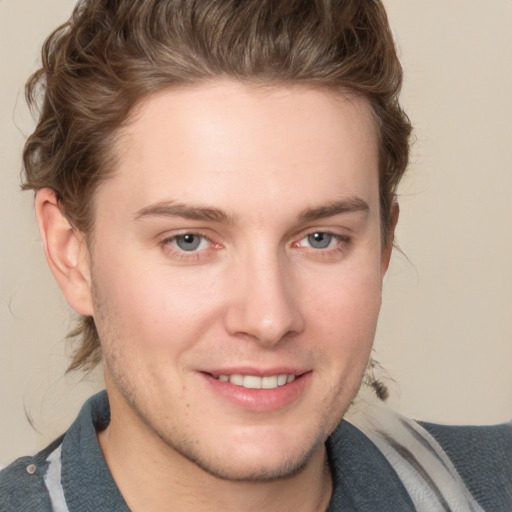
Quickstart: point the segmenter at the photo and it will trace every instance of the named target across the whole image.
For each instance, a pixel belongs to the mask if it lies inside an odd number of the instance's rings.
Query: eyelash
[[[212,250],[216,250],[220,248],[221,244],[215,244],[209,237],[202,233],[191,231],[184,231],[186,232],[179,233],[165,239],[161,242],[161,246],[167,251],[171,253],[173,257],[186,261],[194,261],[199,259],[204,252]],[[176,246],[176,241],[186,236],[193,236],[201,239],[200,244],[206,241],[209,245],[206,249],[187,251]]]
[[[322,257],[331,257],[334,255],[344,254],[349,248],[353,240],[348,236],[337,233],[327,230],[319,230],[317,229],[304,234],[300,239],[293,243],[293,246],[298,248],[303,247],[311,254],[312,252],[315,256]],[[317,234],[321,234],[330,237],[334,240],[335,244],[333,247],[318,248],[307,246],[301,246],[300,243],[309,237]]]
[[[201,232],[189,231],[185,231],[163,239],[160,245],[174,257],[184,261],[196,261],[203,257],[205,253],[222,248],[222,245],[214,243],[211,238]],[[304,248],[309,253],[321,257],[330,257],[337,254],[342,254],[346,252],[352,242],[350,237],[326,230],[318,230],[318,229],[306,233],[292,243],[292,248]],[[210,245],[204,249],[187,251],[176,246],[177,240],[187,235],[200,238],[200,244],[206,241]],[[317,234],[321,234],[332,238],[335,242],[334,247],[317,248],[313,247],[299,245],[309,237]]]

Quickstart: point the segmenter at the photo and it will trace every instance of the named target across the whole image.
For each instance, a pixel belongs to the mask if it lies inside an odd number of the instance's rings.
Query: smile
[[[220,381],[232,383],[231,384],[249,389],[273,389],[290,383],[294,381],[296,377],[294,374],[283,374],[263,377],[251,375],[232,374],[234,375],[219,375],[214,377]]]

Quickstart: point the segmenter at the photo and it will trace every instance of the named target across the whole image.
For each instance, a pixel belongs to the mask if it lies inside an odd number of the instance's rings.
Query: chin
[[[323,431],[315,437],[303,438],[299,442],[300,436],[296,433],[292,433],[284,438],[280,436],[260,436],[250,442],[247,435],[237,443],[233,436],[226,440],[225,444],[219,448],[219,437],[214,438],[215,446],[209,446],[203,442],[198,443],[191,439],[181,438],[179,445],[170,439],[163,441],[174,451],[178,453],[187,460],[207,473],[219,479],[233,481],[272,481],[288,478],[302,471],[308,464],[312,457],[319,456],[323,457],[325,436]]]
[[[252,457],[244,457],[242,456],[230,457],[229,461],[216,459],[208,459],[184,455],[192,462],[211,475],[222,480],[245,482],[263,482],[274,481],[289,478],[301,472],[307,465],[313,454],[320,448],[316,445],[310,449],[291,456],[287,456],[277,460],[268,460],[268,453],[264,453],[256,460]]]

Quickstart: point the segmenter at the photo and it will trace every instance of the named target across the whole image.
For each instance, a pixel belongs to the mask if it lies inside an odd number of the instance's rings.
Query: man
[[[398,211],[394,193],[407,164],[410,125],[397,100],[402,76],[384,11],[379,2],[341,1],[116,1],[80,1],[71,20],[52,35],[43,49],[43,68],[28,82],[30,96],[43,84],[44,97],[39,124],[25,146],[26,188],[36,190],[36,210],[47,261],[69,304],[83,317],[75,333],[82,340],[71,364],[72,369],[103,363],[107,392],[91,398],[65,436],[34,457],[17,461],[1,475],[2,505],[7,510],[351,510],[505,510],[512,504],[510,446],[510,426],[478,430],[420,426],[373,403],[355,406],[350,423],[342,420],[356,396],[367,369],[366,383],[380,389],[372,380],[370,356],[380,304],[382,280],[388,266]],[[468,458],[464,449],[469,442],[478,444],[480,456]]]

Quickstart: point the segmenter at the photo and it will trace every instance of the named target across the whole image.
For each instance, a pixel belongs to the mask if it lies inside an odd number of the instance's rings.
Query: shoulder
[[[488,426],[451,426],[428,423],[420,423],[422,427],[432,435],[449,457],[470,492],[486,511],[493,511],[512,510],[512,423]]]
[[[47,490],[44,481],[44,477],[48,465],[47,456],[62,442],[62,437],[52,443],[46,448],[34,456],[21,457],[2,470],[0,473],[0,512],[4,512],[18,510],[29,510],[32,512],[49,512],[52,510]]]

